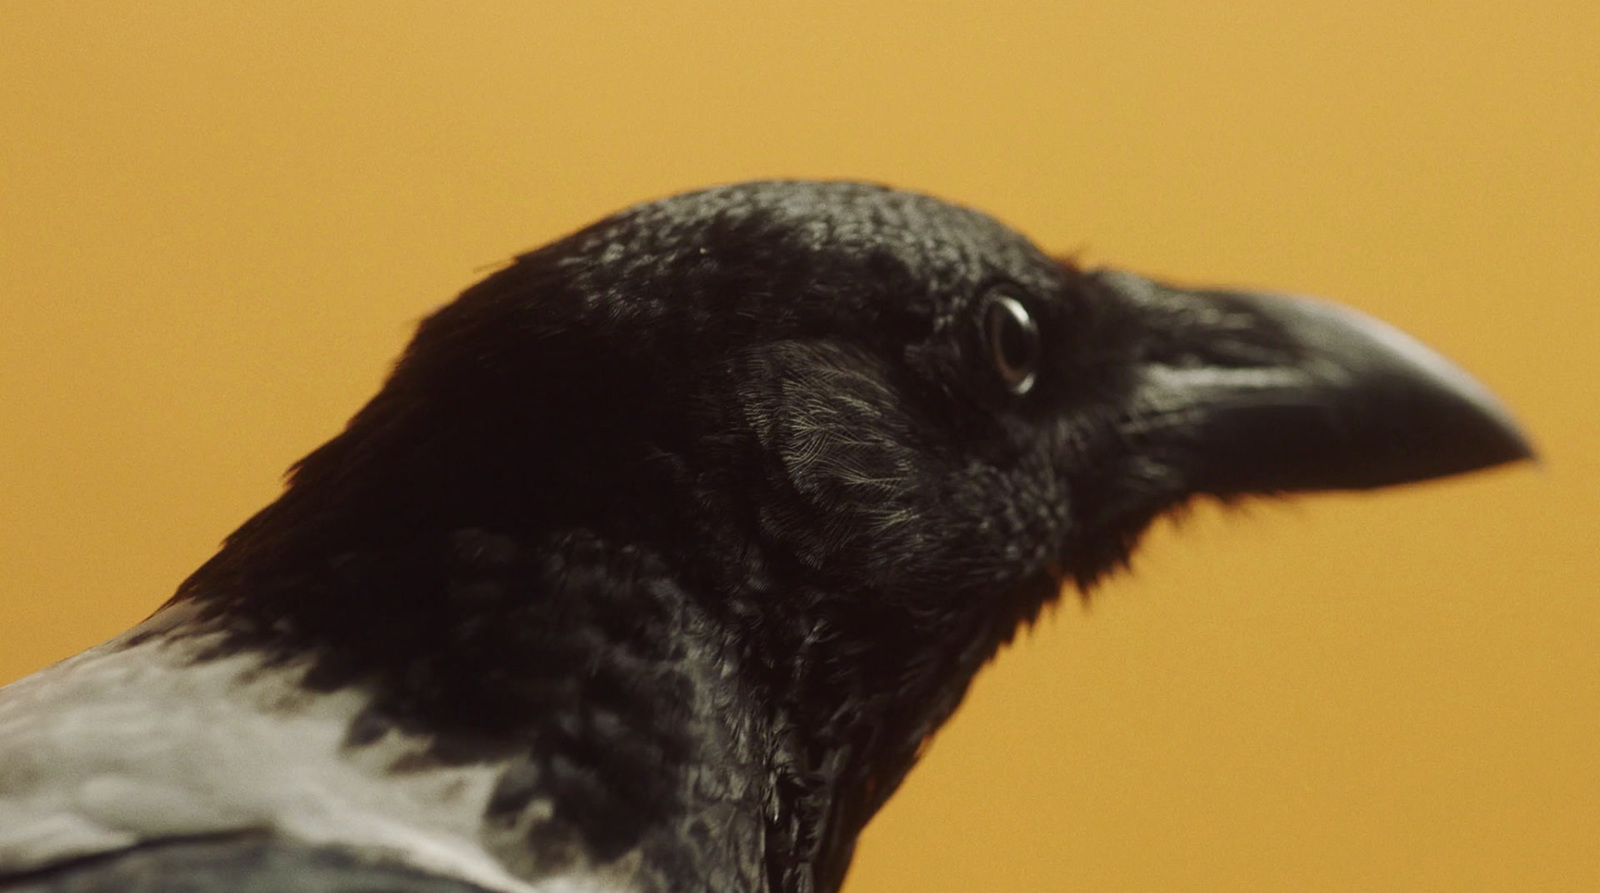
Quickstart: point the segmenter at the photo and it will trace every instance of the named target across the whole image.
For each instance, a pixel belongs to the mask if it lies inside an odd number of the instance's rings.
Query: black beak
[[[1177,289],[1118,271],[1100,271],[1093,278],[1116,295],[1113,303],[1131,311],[1141,344],[1135,390],[1122,426],[1124,437],[1183,466],[1193,491],[1225,494],[1369,488],[1452,475],[1534,457],[1533,450],[1505,407],[1478,381],[1411,336],[1364,314],[1319,300],[1261,294]]]

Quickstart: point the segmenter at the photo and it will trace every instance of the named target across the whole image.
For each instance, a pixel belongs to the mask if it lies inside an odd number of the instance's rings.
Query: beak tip
[[[1308,343],[1330,338],[1344,343],[1329,346],[1325,354],[1343,357],[1351,366],[1346,370],[1376,402],[1393,402],[1374,415],[1391,418],[1400,444],[1410,439],[1405,435],[1429,435],[1429,445],[1417,444],[1411,461],[1398,461],[1394,471],[1415,480],[1466,473],[1521,461],[1537,461],[1537,451],[1507,406],[1477,379],[1421,341],[1386,322],[1347,307],[1312,298],[1289,298],[1297,306],[1302,338]]]
[[[1432,458],[1435,466],[1418,475],[1417,480],[1465,474],[1521,462],[1529,462],[1537,466],[1540,460],[1537,452],[1520,428],[1508,418],[1496,414],[1464,419],[1456,424],[1456,436],[1436,449]]]

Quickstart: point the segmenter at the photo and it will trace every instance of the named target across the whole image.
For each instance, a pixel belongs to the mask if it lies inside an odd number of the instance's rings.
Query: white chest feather
[[[427,744],[392,731],[382,740],[354,751],[341,745],[351,722],[367,702],[360,689],[310,695],[298,686],[304,666],[264,669],[252,653],[193,664],[191,656],[210,642],[204,636],[170,641],[159,637],[126,649],[114,640],[0,690],[0,872],[17,871],[159,838],[256,830],[312,844],[330,844],[388,854],[413,866],[504,891],[575,889],[571,879],[532,886],[509,875],[477,840],[479,824],[499,766],[482,764],[392,772],[386,768],[398,757]]]

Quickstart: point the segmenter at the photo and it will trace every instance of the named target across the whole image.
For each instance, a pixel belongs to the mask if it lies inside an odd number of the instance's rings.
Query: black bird
[[[1312,300],[1176,287],[1053,259],[989,216],[928,197],[855,183],[762,182],[711,189],[637,206],[517,259],[426,319],[379,394],[337,436],[296,464],[283,496],[242,525],[157,613],[130,632],[0,691],[0,891],[836,891],[860,829],[895,789],[983,663],[1071,583],[1083,588],[1122,564],[1151,520],[1192,498],[1375,487],[1479,469],[1531,455],[1508,415],[1477,383],[1417,342],[1372,318]]]

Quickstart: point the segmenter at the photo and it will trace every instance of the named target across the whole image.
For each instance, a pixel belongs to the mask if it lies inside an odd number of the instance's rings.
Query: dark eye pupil
[[[1040,352],[1039,332],[1032,317],[1021,303],[1010,297],[997,297],[990,303],[986,314],[985,325],[989,349],[1001,378],[1012,391],[1019,394],[1027,392],[1033,385]]]

